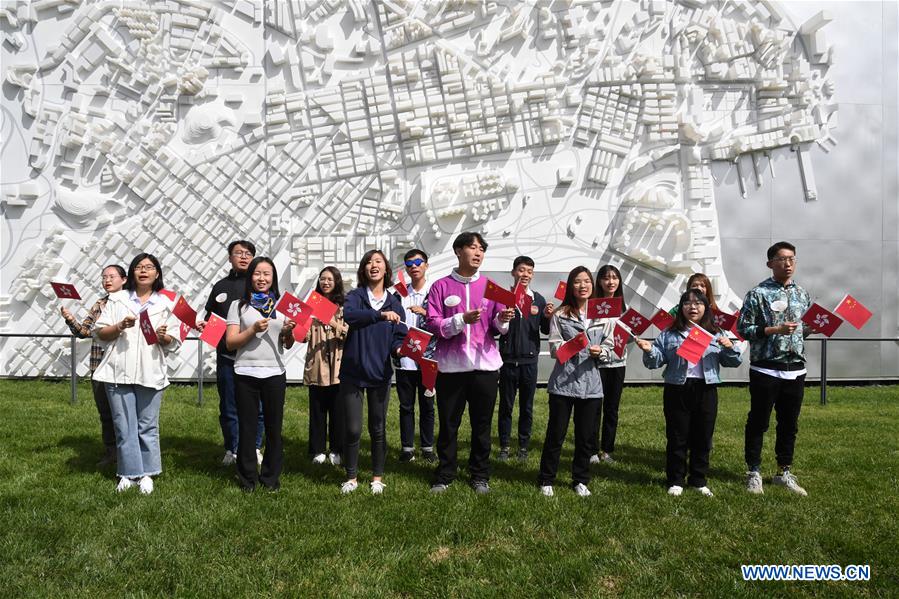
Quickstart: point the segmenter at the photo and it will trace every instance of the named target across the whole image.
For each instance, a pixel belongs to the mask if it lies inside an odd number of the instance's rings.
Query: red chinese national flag
[[[147,311],[140,312],[139,321],[139,326],[149,346],[158,343],[158,337],[155,330],[154,330]]]
[[[666,330],[674,323],[675,319],[669,313],[665,311],[660,309],[650,320],[659,330]]]
[[[215,314],[210,314],[209,318],[199,338],[213,347],[217,347],[222,337],[226,331],[227,325],[225,320]]]
[[[516,301],[515,294],[511,291],[501,287],[496,284],[492,280],[488,279],[484,295],[484,298],[494,301],[507,307],[516,307]]]
[[[632,308],[628,308],[620,318],[621,323],[627,326],[635,336],[641,335],[652,323],[649,319],[645,317],[637,311]]]
[[[592,298],[588,300],[587,311],[587,317],[591,319],[596,319],[618,317],[622,315],[622,306],[623,302],[621,297],[613,297],[609,298]]]
[[[619,321],[613,330],[614,351],[619,358],[623,357],[626,346],[631,336],[631,334]]]
[[[59,299],[81,299],[81,298],[74,285],[66,283],[51,282],[50,284],[56,295]]]
[[[732,315],[716,309],[713,309],[713,320],[716,326],[718,326],[722,331],[729,331],[734,327],[737,321],[737,315]]]
[[[393,286],[397,293],[402,297],[408,297],[409,293],[407,285],[404,279],[403,272],[400,270],[398,273],[398,282]]]
[[[284,292],[279,299],[275,307],[276,311],[281,313],[288,318],[298,323],[304,322],[310,318],[313,314],[313,308],[289,292]]]
[[[821,333],[828,337],[832,336],[843,322],[839,317],[814,302],[807,312],[802,316],[801,320],[814,332]]]
[[[421,359],[426,348],[433,334],[411,326],[399,350],[399,354],[417,361]]]
[[[516,302],[515,304],[524,318],[528,318],[531,314],[532,299],[524,286],[519,283],[516,286],[514,292]]]
[[[873,314],[867,308],[851,295],[847,293],[835,309],[835,313],[841,316],[848,322],[857,329],[861,329],[871,317]]]
[[[554,297],[560,301],[564,300],[567,287],[567,283],[561,280],[558,285],[554,294]]]
[[[329,324],[338,310],[338,306],[314,290],[312,290],[306,299],[306,303],[312,307],[312,315],[324,324]]]
[[[191,327],[196,327],[197,313],[188,303],[183,296],[180,296],[177,301],[173,310],[173,314],[183,323]]]
[[[559,347],[556,353],[556,357],[559,363],[565,363],[584,348],[588,347],[589,343],[586,333],[581,332],[570,340],[567,341]]]
[[[714,335],[698,326],[694,325],[690,330],[685,340],[677,350],[676,354],[692,364],[696,364],[701,360],[702,356],[714,338]]]
[[[188,325],[183,322],[179,323],[179,337],[182,342],[186,339],[191,330],[191,326]]]
[[[157,292],[164,296],[173,301],[175,301],[176,295],[177,295],[174,291],[166,289],[161,289]]]
[[[433,390],[436,385],[436,381],[438,370],[438,365],[436,361],[426,358],[422,358],[418,361],[421,368],[421,375],[422,385],[428,390]]]

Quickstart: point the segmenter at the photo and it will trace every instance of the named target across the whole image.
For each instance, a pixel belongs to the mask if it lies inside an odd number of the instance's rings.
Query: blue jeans
[[[137,385],[121,385],[109,382],[106,386],[116,436],[117,456],[117,474],[122,477],[135,478],[158,474],[162,471],[158,427],[160,407],[163,391]]]
[[[237,407],[236,403],[234,373],[234,360],[217,355],[216,367],[217,385],[220,401],[219,407],[220,413],[219,419],[224,442],[224,450],[233,452],[236,456],[238,449],[239,431]],[[260,402],[255,443],[257,448],[261,448],[264,431],[263,405]]]

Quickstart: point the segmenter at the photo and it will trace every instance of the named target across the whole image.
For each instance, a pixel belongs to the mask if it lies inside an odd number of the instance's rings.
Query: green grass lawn
[[[811,496],[804,499],[767,484],[765,496],[749,496],[743,489],[742,438],[749,397],[743,388],[722,388],[709,485],[717,495],[711,499],[687,492],[680,498],[667,497],[664,487],[664,430],[660,388],[626,388],[622,403],[615,466],[595,466],[591,498],[578,498],[569,488],[572,445],[564,447],[555,498],[540,497],[535,482],[547,415],[545,391],[537,392],[531,457],[527,463],[494,464],[491,495],[479,498],[464,484],[455,484],[442,497],[428,494],[431,468],[420,461],[399,465],[397,401],[391,398],[386,495],[373,498],[366,485],[370,472],[367,433],[363,433],[360,490],[347,498],[338,494],[343,472],[331,466],[313,466],[306,455],[308,402],[304,388],[289,388],[285,420],[286,459],[281,492],[244,494],[234,485],[232,469],[219,465],[222,454],[215,387],[206,388],[206,404],[197,408],[195,387],[173,386],[166,392],[161,415],[163,470],[152,496],[114,493],[114,470],[94,467],[101,452],[98,420],[87,383],[79,388],[80,404],[71,407],[67,383],[1,381],[0,388],[0,588],[4,597],[27,596],[388,596],[425,597],[626,596],[630,597],[791,595],[840,596],[896,596],[899,591],[899,392],[896,387],[831,388],[827,407],[818,406],[817,388],[808,390],[800,425],[795,472]],[[871,564],[870,582],[743,582],[740,564]],[[773,470],[773,427],[766,438],[764,472],[766,484]],[[467,459],[466,424],[460,455]]]

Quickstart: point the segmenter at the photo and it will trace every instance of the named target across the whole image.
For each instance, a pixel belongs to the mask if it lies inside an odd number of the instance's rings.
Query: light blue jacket
[[[687,336],[687,331],[679,331],[672,329],[666,329],[655,339],[650,352],[643,353],[643,365],[650,369],[656,369],[668,364],[663,375],[665,383],[680,385],[685,384],[689,365],[686,360],[679,356],[676,352]],[[719,370],[720,366],[731,367],[740,366],[742,359],[740,352],[735,346],[731,348],[724,348],[717,343],[717,339],[725,335],[720,332],[702,355],[702,366],[705,382],[709,384],[720,384]]]

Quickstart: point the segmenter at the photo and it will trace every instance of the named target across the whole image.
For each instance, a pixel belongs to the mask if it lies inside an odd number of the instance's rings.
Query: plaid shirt
[[[93,338],[94,324],[99,317],[108,300],[108,295],[98,300],[90,310],[88,315],[80,325],[76,320],[68,321],[66,323],[69,327],[73,335],[79,338]],[[92,373],[96,370],[103,357],[105,349],[95,338],[91,346],[90,359],[89,366]]]

